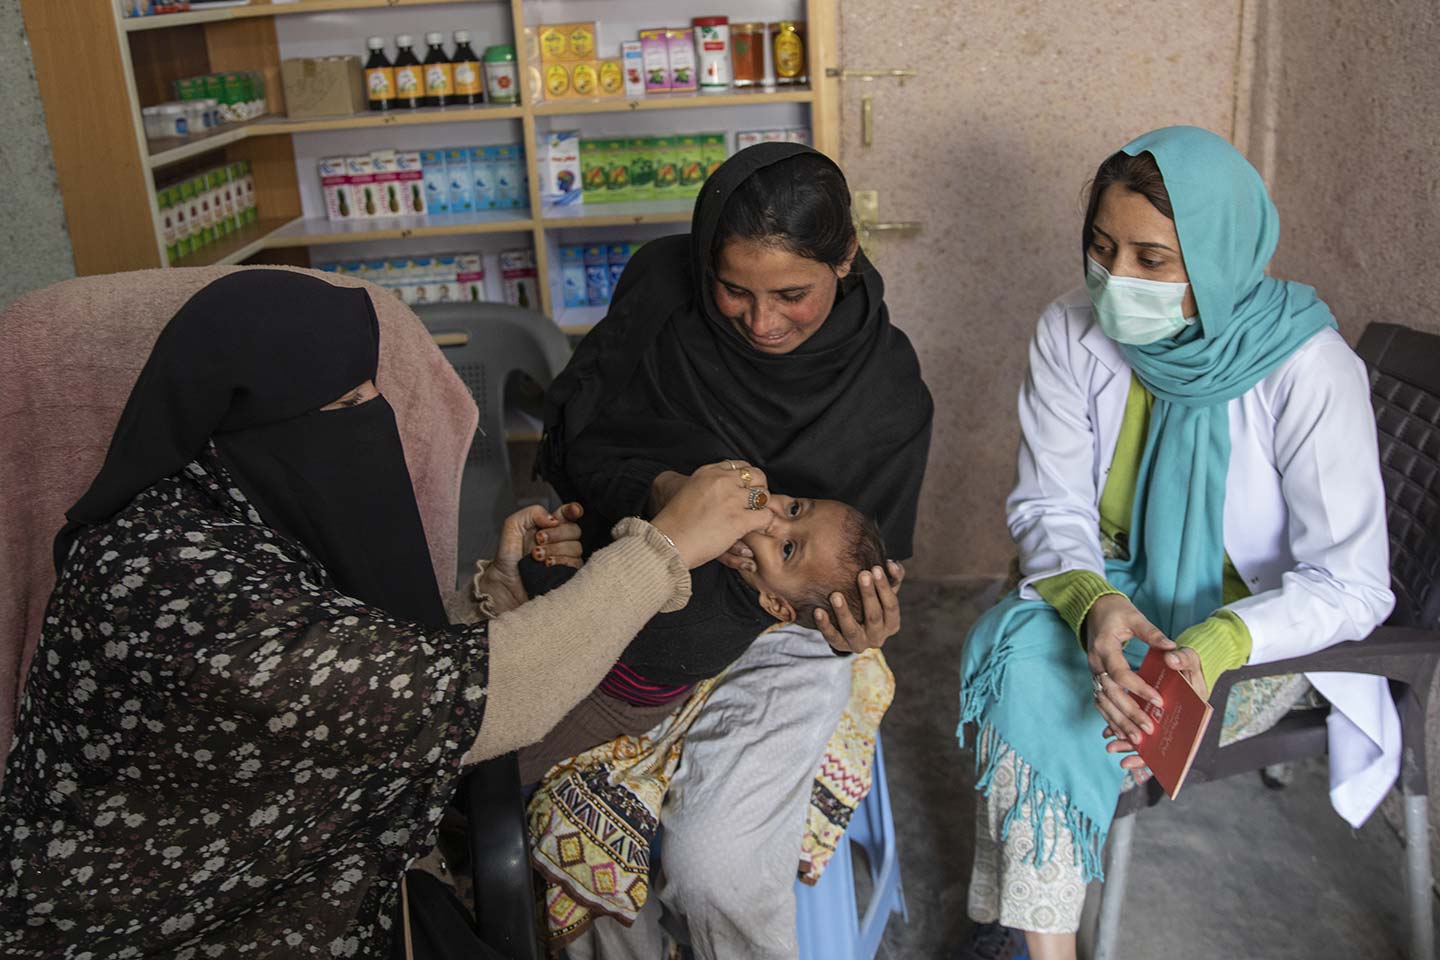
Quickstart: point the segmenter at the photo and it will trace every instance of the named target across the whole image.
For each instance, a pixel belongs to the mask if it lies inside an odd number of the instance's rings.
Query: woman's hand
[[[649,497],[647,503],[647,512],[650,517],[657,516],[669,502],[684,484],[688,477],[675,471],[663,471],[653,480]]]
[[[835,614],[834,622],[825,610],[817,609],[815,613],[816,625],[830,645],[839,652],[857,653],[880,647],[900,630],[901,620],[897,594],[906,575],[902,564],[887,560],[888,576],[880,567],[860,572],[857,579],[863,603],[863,624],[859,624],[840,593],[831,594],[830,602]]]
[[[1172,669],[1180,671],[1203,698],[1208,700],[1209,692],[1198,655],[1194,649],[1187,647],[1181,647],[1165,655],[1166,665]],[[1133,754],[1120,760],[1122,768],[1133,771],[1138,784],[1149,779],[1152,775],[1142,758],[1134,755],[1138,748],[1138,742],[1126,739],[1117,735],[1113,725],[1107,725],[1102,734],[1106,738],[1113,738],[1106,746],[1107,752]]]
[[[525,508],[509,516],[502,526],[495,560],[488,566],[476,585],[479,592],[488,593],[493,599],[500,613],[512,609],[529,600],[519,575],[518,562],[528,554],[549,565],[559,564],[579,568],[582,562],[582,549],[578,521],[583,515],[583,509],[579,503],[567,503],[553,514],[538,505]]]
[[[1154,647],[1164,650],[1175,650],[1175,644],[1145,618],[1127,597],[1113,593],[1096,600],[1086,617],[1087,645],[1090,670],[1099,686],[1095,693],[1096,707],[1122,741],[1133,743],[1154,730],[1154,724],[1129,694],[1134,694],[1157,705],[1161,703],[1160,695],[1131,670],[1122,650],[1133,636]]]
[[[766,509],[750,509],[751,490],[765,493],[766,479],[762,470],[740,461],[725,461],[699,468],[673,491],[665,505],[653,519],[651,524],[672,539],[688,569],[694,569],[720,556],[737,540],[749,533],[766,528],[775,515]],[[748,487],[740,475],[747,470],[749,475]]]

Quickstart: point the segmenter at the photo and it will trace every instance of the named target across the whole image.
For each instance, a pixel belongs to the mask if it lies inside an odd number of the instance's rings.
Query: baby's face
[[[775,516],[766,530],[747,535],[743,541],[753,553],[757,571],[744,573],[746,581],[763,594],[771,594],[786,599],[804,596],[812,584],[833,582],[840,558],[846,547],[845,536],[848,507],[838,501],[799,499],[771,493],[767,507]]]

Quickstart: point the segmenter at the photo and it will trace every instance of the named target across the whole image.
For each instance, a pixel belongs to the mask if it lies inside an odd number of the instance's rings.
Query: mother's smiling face
[[[717,309],[755,351],[781,356],[796,349],[819,330],[830,314],[837,295],[837,281],[850,274],[852,258],[836,267],[795,254],[779,244],[734,237],[722,246],[715,257],[715,276],[712,293]]]

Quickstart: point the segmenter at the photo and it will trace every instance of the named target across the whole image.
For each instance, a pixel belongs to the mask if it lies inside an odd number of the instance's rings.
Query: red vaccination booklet
[[[1166,652],[1152,648],[1147,654],[1136,674],[1160,694],[1164,704],[1160,708],[1136,696],[1136,700],[1155,725],[1155,732],[1144,736],[1138,746],[1138,754],[1145,762],[1170,798],[1174,799],[1180,791],[1212,714],[1213,710],[1181,673],[1168,667],[1163,659]]]

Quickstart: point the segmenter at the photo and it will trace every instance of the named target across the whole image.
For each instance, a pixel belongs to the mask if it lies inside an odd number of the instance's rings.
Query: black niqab
[[[289,271],[251,270],[233,273],[204,287],[177,312],[158,338],[121,415],[103,465],[92,485],[69,512],[55,545],[56,569],[63,567],[75,537],[88,526],[106,522],[149,486],[180,471],[211,441],[266,524],[306,548],[327,571],[341,591],[403,619],[440,627],[446,621],[393,411],[382,396],[354,407],[319,410],[377,374],[379,325],[368,293]]]
[[[691,233],[652,241],[636,253],[619,281],[607,317],[589,334],[547,395],[546,432],[539,469],[564,497],[584,499],[594,489],[589,480],[622,461],[646,460],[686,474],[708,462],[740,457],[764,468],[774,489],[792,495],[843,500],[877,519],[893,557],[910,557],[920,488],[928,455],[933,405],[908,338],[890,323],[881,276],[860,253],[823,326],[791,354],[771,355],[754,350],[717,310],[712,294],[711,248],[727,199],[755,171],[811,150],[800,145],[770,142],[737,153],[708,179],[696,203]]]

